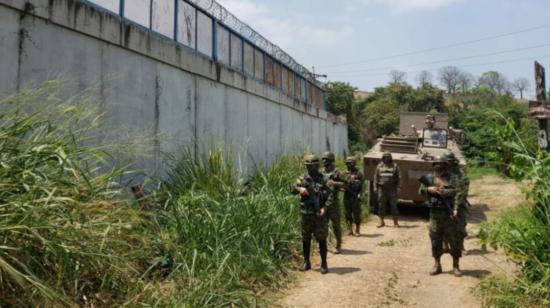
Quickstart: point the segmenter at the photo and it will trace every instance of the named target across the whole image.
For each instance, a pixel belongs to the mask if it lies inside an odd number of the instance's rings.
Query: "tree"
[[[441,83],[446,89],[448,94],[455,94],[458,86],[459,84],[459,79],[462,73],[460,69],[454,66],[448,66],[441,68],[439,72],[439,80]]]
[[[509,91],[510,87],[510,84],[507,79],[503,74],[496,71],[490,71],[482,74],[479,80],[479,86],[487,88],[500,95],[502,95]]]
[[[417,81],[420,86],[429,85],[433,84],[432,83],[433,78],[432,74],[428,71],[424,70],[419,73],[416,78]]]
[[[359,128],[357,127],[358,115],[357,111],[359,102],[354,98],[354,92],[358,89],[346,82],[330,82],[326,84],[325,88],[327,96],[327,108],[329,112],[335,115],[345,115],[348,122],[348,137],[351,144],[357,143],[359,140]]]
[[[399,111],[400,113],[399,105],[390,99],[386,97],[369,103],[362,113],[360,125],[361,138],[363,142],[369,146],[371,146],[375,143],[377,138],[383,135],[388,135],[397,132],[399,127]]]
[[[392,70],[389,75],[391,84],[406,84],[407,73],[403,71],[397,70]]]
[[[352,105],[354,101],[354,93],[357,89],[350,84],[346,82],[330,82],[326,84],[327,102],[328,111],[335,115],[344,115],[351,118],[352,109]]]
[[[474,76],[471,74],[467,72],[461,72],[457,79],[458,83],[458,86],[463,93],[464,93],[472,87],[474,83]]]
[[[513,81],[512,86],[514,89],[520,93],[520,97],[523,101],[523,93],[529,89],[530,85],[530,83],[528,79],[524,78],[518,78]]]

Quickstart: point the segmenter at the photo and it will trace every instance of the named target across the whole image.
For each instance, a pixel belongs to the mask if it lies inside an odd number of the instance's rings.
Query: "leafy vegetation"
[[[506,213],[500,217],[497,221],[486,224],[480,232],[483,242],[495,248],[501,248],[521,269],[521,273],[511,281],[506,278],[493,278],[483,283],[481,287],[481,292],[484,297],[484,305],[488,307],[547,307],[550,303],[550,155],[546,152],[533,152],[515,129],[511,128],[513,125],[511,120],[507,120],[505,126],[501,129],[512,131],[513,137],[503,145],[512,158],[507,170],[511,176],[525,183],[524,190],[528,203]]]
[[[261,295],[267,289],[285,284],[294,257],[299,236],[297,199],[288,193],[288,185],[301,171],[301,164],[294,158],[281,158],[271,169],[258,171],[247,183],[243,182],[232,166],[232,158],[218,149],[195,158],[188,151],[180,158],[171,160],[171,173],[149,196],[137,203],[128,198],[124,189],[117,184],[127,169],[114,167],[109,147],[94,147],[101,117],[85,99],[65,102],[56,99],[60,86],[50,82],[44,86],[4,100],[0,103],[3,112],[0,121],[0,216],[0,306],[137,306],[146,305],[169,306],[247,306],[265,303]],[[146,202],[148,210],[140,208]]]

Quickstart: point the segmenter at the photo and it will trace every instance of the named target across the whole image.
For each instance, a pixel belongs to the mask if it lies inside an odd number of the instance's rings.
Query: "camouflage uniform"
[[[339,192],[344,186],[344,180],[339,170],[334,166],[335,156],[333,153],[328,152],[324,153],[322,158],[324,166],[321,171],[328,186],[330,190],[326,204],[326,214],[328,222],[331,223],[336,240],[336,248],[335,253],[339,254],[341,250],[342,241],[341,218],[341,212],[339,196]]]
[[[399,215],[397,205],[397,191],[400,187],[400,180],[401,180],[399,167],[393,161],[389,152],[385,152],[383,156],[383,160],[389,159],[386,162],[382,161],[376,168],[374,176],[374,186],[378,192],[378,214],[380,218],[380,222],[379,227],[384,226],[384,217],[387,211],[387,207],[390,207],[394,220],[395,225],[397,225],[397,216]]]
[[[348,170],[344,174],[344,178],[346,182],[344,197],[344,202],[346,213],[346,221],[350,230],[352,234],[352,223],[356,224],[355,234],[359,236],[360,232],[362,203],[362,197],[364,186],[364,175],[355,167],[356,163],[355,158],[351,157],[346,158],[346,163]]]
[[[295,194],[300,194],[300,189],[305,188],[313,191],[306,196],[301,194],[301,210],[301,230],[303,245],[303,249],[304,263],[299,270],[304,271],[311,269],[310,252],[312,234],[318,242],[322,261],[321,268],[321,272],[324,274],[328,272],[327,261],[327,245],[328,227],[326,215],[320,215],[319,210],[324,210],[325,206],[330,190],[326,184],[324,177],[319,171],[319,161],[317,157],[313,155],[306,156],[305,164],[309,172],[296,180],[291,191]]]
[[[456,193],[454,198],[454,202],[458,207],[457,225],[459,234],[461,238],[460,244],[461,250],[464,250],[464,240],[467,236],[467,232],[466,228],[467,224],[468,204],[467,200],[469,189],[470,181],[465,171],[459,165],[458,161],[453,153],[447,153],[446,157],[449,162],[450,166],[451,177],[453,177],[453,182],[456,183]]]
[[[453,267],[455,276],[460,276],[459,264],[459,260],[461,256],[460,241],[461,236],[459,234],[457,219],[452,217],[447,206],[439,196],[430,194],[426,185],[420,185],[420,194],[427,195],[430,206],[430,235],[432,250],[432,255],[436,261],[434,268],[430,274],[435,275],[441,273],[441,266],[440,259],[443,254],[443,240],[447,240],[450,246],[450,252],[453,257]],[[429,178],[433,186],[439,189],[441,197],[447,199],[451,206],[453,211],[458,211],[458,205],[454,201],[457,195],[457,189],[459,185],[457,177],[449,173],[446,160],[442,158],[437,158],[439,168],[446,168],[446,172],[438,178],[435,172]]]

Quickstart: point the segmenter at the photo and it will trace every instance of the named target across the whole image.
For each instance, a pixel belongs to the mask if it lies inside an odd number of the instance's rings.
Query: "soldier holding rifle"
[[[324,274],[328,273],[327,256],[327,244],[328,226],[325,211],[325,205],[330,192],[324,177],[319,171],[319,159],[314,155],[308,155],[305,159],[305,165],[307,170],[306,174],[296,180],[292,188],[292,192],[301,196],[301,229],[303,245],[303,252],[304,262],[299,271],[307,271],[311,269],[310,254],[310,250],[312,235],[314,235],[319,244],[321,260],[321,273]]]
[[[443,239],[448,240],[453,260],[453,275],[459,278],[462,274],[459,265],[459,261],[461,257],[460,240],[457,218],[459,215],[459,205],[454,202],[458,188],[457,178],[450,173],[447,157],[437,157],[434,162],[434,173],[420,179],[421,184],[420,193],[427,195],[430,205],[430,230],[429,234],[431,239],[432,253],[435,263],[430,275],[437,275],[442,273],[441,258],[443,254]]]

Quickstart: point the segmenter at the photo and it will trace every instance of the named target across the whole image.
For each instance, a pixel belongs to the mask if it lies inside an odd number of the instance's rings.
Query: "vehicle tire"
[[[376,214],[378,214],[378,200],[377,195],[378,194],[374,193],[374,185],[372,181],[369,181],[369,206],[371,213]]]

